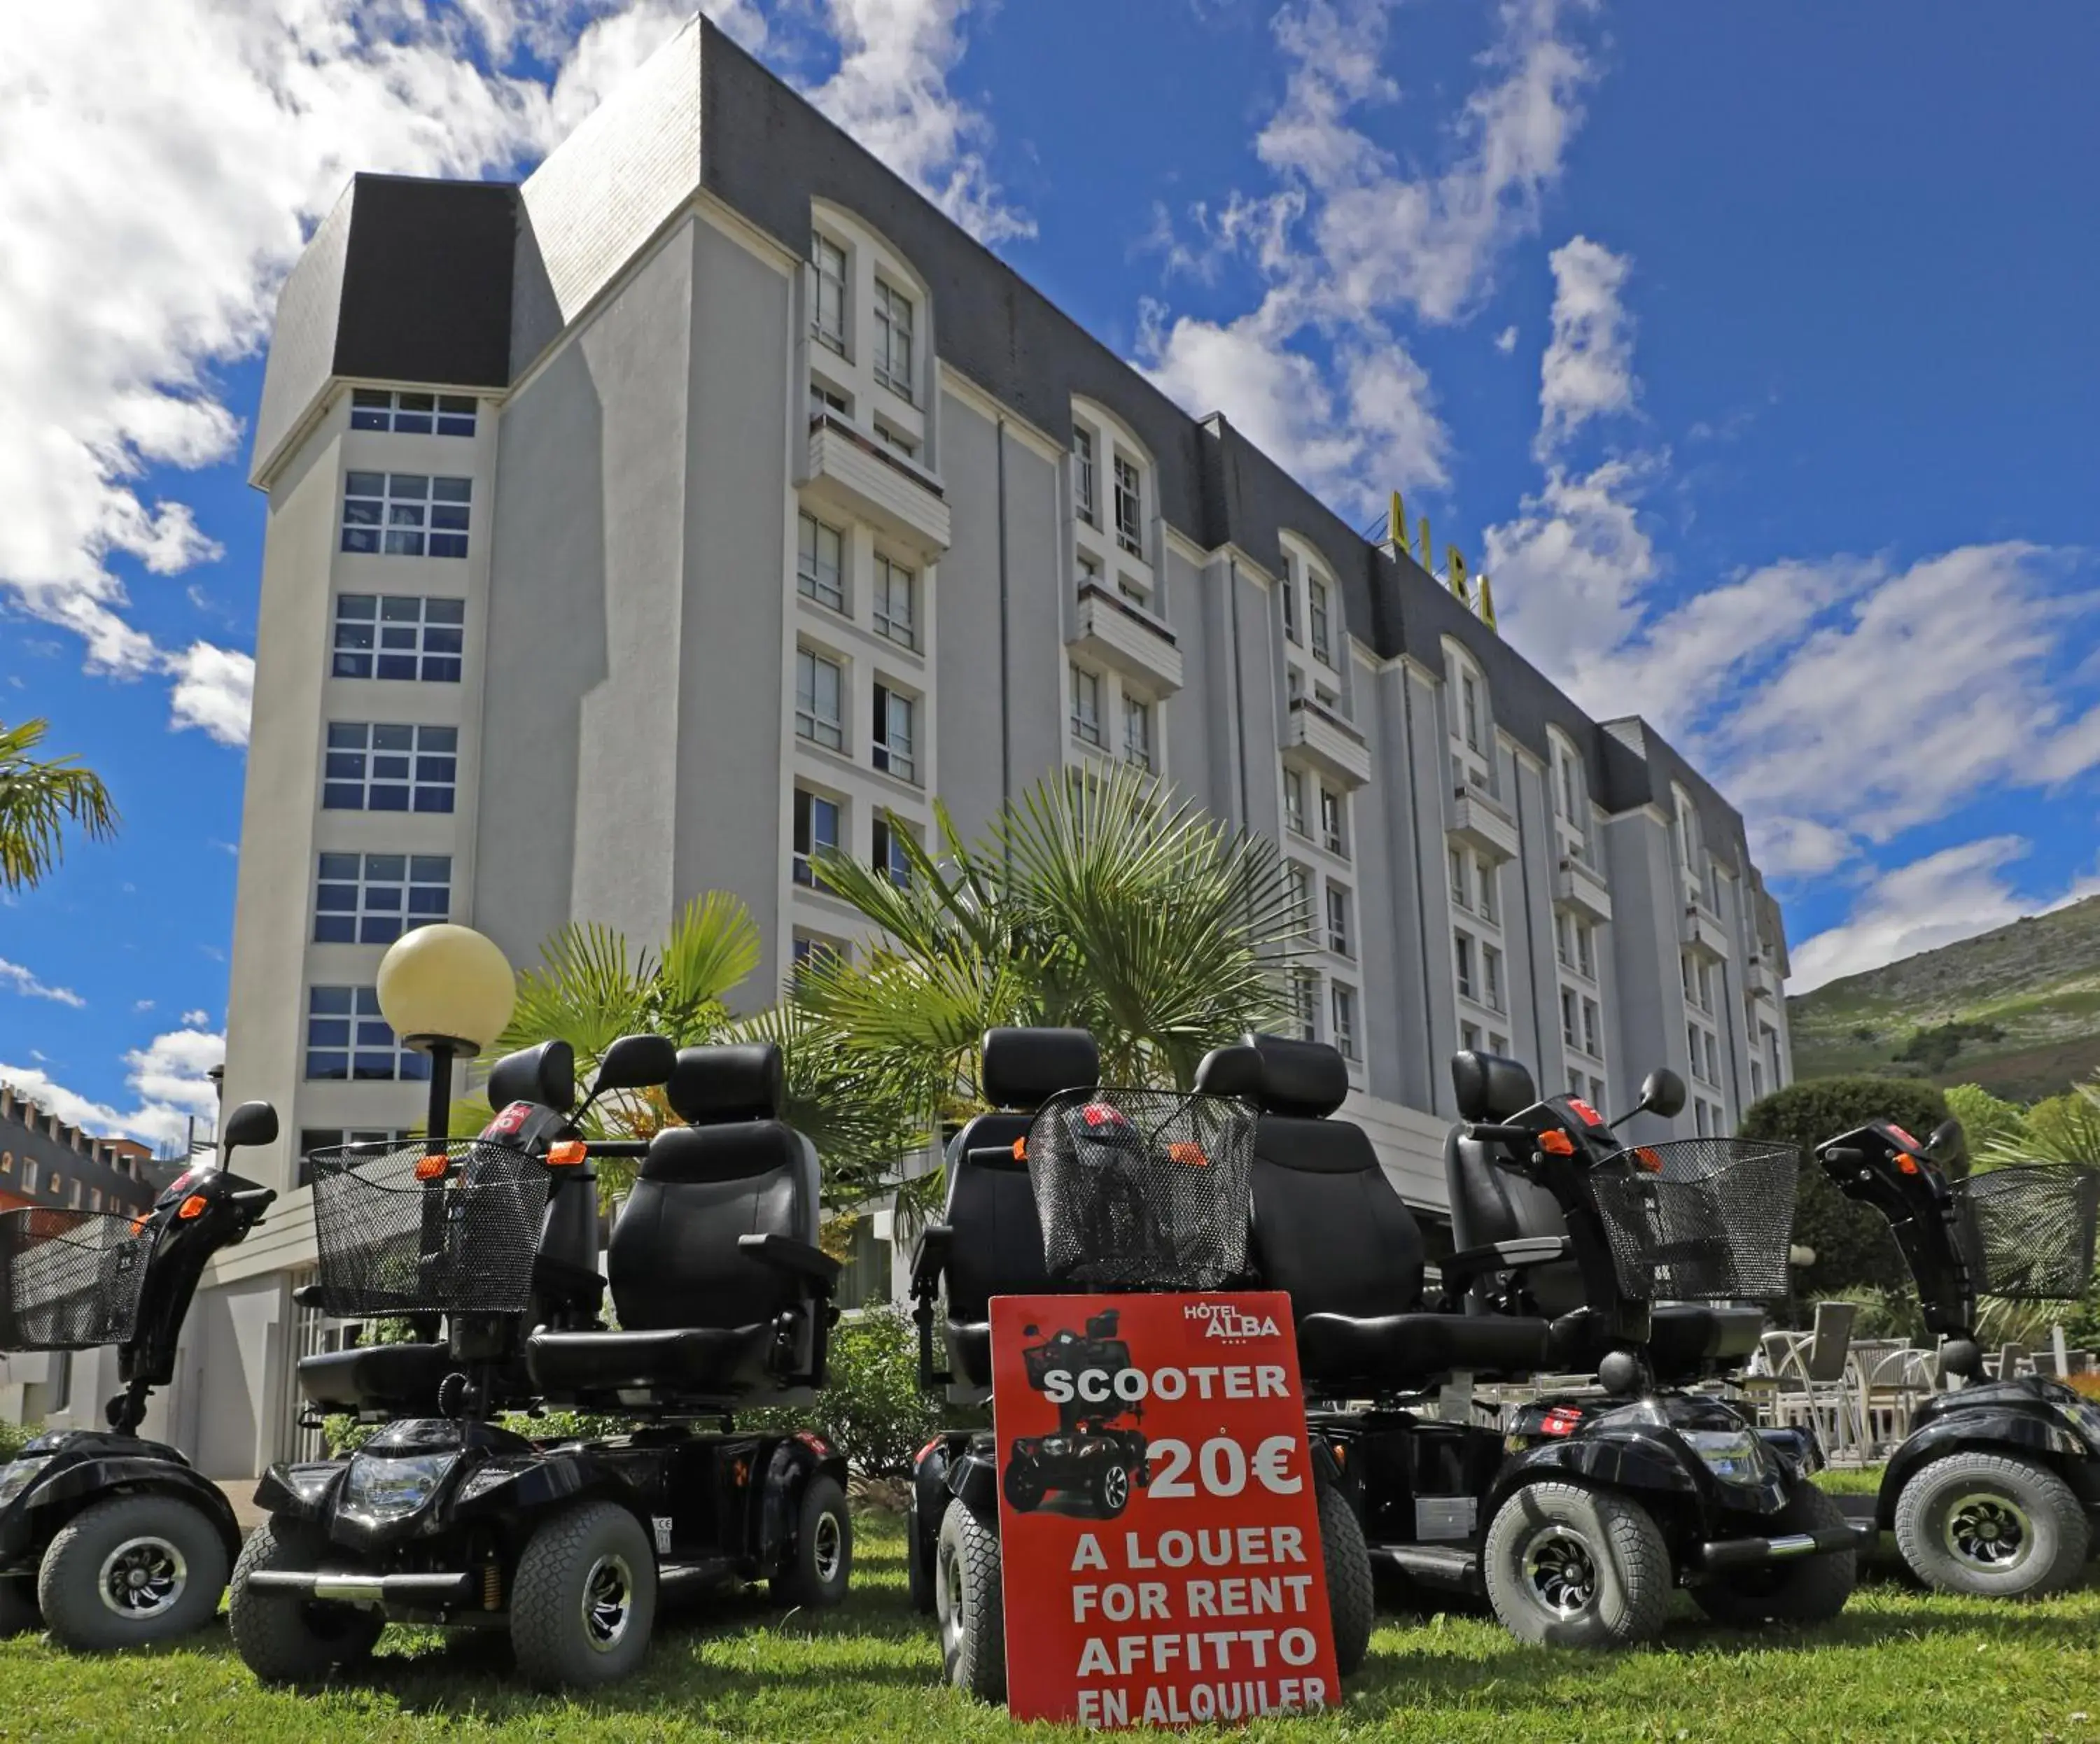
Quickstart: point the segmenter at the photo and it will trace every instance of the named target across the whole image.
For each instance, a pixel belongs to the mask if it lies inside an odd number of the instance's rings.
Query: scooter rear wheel
[[[201,1628],[214,1617],[228,1574],[228,1557],[218,1527],[198,1507],[180,1497],[150,1492],[111,1497],[85,1508],[59,1531],[45,1552],[38,1581],[38,1605],[55,1640],[76,1651],[97,1652],[170,1641]]]
[[[852,1554],[852,1526],[845,1493],[835,1478],[820,1473],[810,1478],[804,1490],[798,1508],[796,1538],[787,1567],[769,1583],[770,1596],[777,1605],[813,1608],[833,1606],[845,1600],[850,1579]]]
[[[2091,1536],[2090,1522],[2079,1499],[2057,1473],[2027,1460],[1996,1453],[1964,1452],[1935,1460],[1914,1473],[1899,1495],[1894,1515],[1898,1544],[1906,1562],[1918,1578],[1940,1591],[2000,1597],[2038,1596],[2063,1590],[2083,1579]]]

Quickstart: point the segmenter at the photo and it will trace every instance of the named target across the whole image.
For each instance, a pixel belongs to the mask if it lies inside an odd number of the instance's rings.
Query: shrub
[[[1996,1147],[2014,1147],[2023,1144],[2027,1138],[2027,1116],[2020,1105],[2001,1098],[1975,1084],[1948,1086],[1943,1094],[1951,1113],[1962,1123],[1970,1156],[1981,1165]]]
[[[36,1424],[19,1425],[0,1419],[0,1462],[10,1461],[15,1458],[26,1443],[42,1432],[42,1425]]]
[[[1842,1077],[1800,1081],[1760,1099],[1745,1112],[1738,1130],[1742,1137],[1788,1143],[1802,1149],[1804,1163],[1799,1178],[1793,1241],[1814,1249],[1816,1261],[1798,1275],[1802,1295],[1830,1296],[1855,1287],[1911,1292],[1915,1284],[1880,1212],[1844,1199],[1811,1156],[1814,1146],[1874,1119],[1890,1119],[1921,1138],[1948,1116],[1947,1102],[1939,1090],[1922,1082],[1877,1077]]]
[[[815,1426],[838,1446],[857,1469],[875,1477],[907,1472],[916,1451],[948,1419],[938,1397],[921,1391],[917,1382],[917,1330],[909,1318],[893,1306],[869,1309],[833,1328],[829,1347],[827,1384],[812,1407],[740,1414],[737,1425],[781,1431]]]

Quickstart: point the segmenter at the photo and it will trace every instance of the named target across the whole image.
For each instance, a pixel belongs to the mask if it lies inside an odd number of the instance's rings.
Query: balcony
[[[1601,872],[1582,857],[1565,855],[1559,861],[1555,892],[1558,904],[1595,923],[1608,923],[1612,918],[1612,903],[1607,883]]]
[[[1160,698],[1178,690],[1182,685],[1183,658],[1173,632],[1154,615],[1096,584],[1085,582],[1078,588],[1075,632],[1071,645],[1073,651],[1137,680],[1149,694]]]
[[[878,442],[835,414],[827,412],[810,419],[806,476],[800,481],[811,502],[830,504],[841,517],[867,521],[924,562],[938,560],[951,543],[951,513],[941,484],[918,464]]]
[[[1351,788],[1364,786],[1370,778],[1370,755],[1365,738],[1355,726],[1315,699],[1300,696],[1289,702],[1282,749],[1335,784]]]
[[[1779,975],[1768,960],[1760,956],[1750,958],[1745,967],[1745,982],[1747,993],[1754,999],[1762,999],[1776,1004],[1783,996],[1783,987]]]
[[[1681,942],[1686,947],[1715,961],[1725,959],[1729,953],[1726,930],[1718,915],[1698,902],[1687,904],[1683,912]]]
[[[1456,786],[1446,830],[1449,835],[1499,863],[1515,859],[1519,848],[1516,826],[1511,812],[1481,790],[1469,785]]]

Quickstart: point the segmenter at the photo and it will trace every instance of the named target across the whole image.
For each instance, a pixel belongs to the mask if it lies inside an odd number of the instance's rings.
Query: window
[[[1287,640],[1296,644],[1299,640],[1297,610],[1296,583],[1294,576],[1287,571],[1280,588],[1283,629]]]
[[[810,414],[813,422],[821,420],[828,414],[836,414],[843,418],[851,418],[851,407],[849,399],[821,381],[813,380],[810,385]]]
[[[1082,589],[1091,588],[1099,589],[1102,585],[1102,569],[1099,560],[1082,552],[1077,558],[1078,582]]]
[[[1694,1103],[1696,1132],[1701,1137],[1710,1136],[1707,1105],[1703,1099],[1695,1099]]]
[[[1764,1076],[1761,1062],[1754,1058],[1749,1064],[1749,1075],[1753,1101],[1761,1099],[1764,1093]]]
[[[1132,579],[1128,575],[1118,574],[1116,589],[1120,599],[1149,616],[1153,610],[1151,590]]]
[[[1470,1051],[1480,1050],[1482,1046],[1482,1032],[1478,1025],[1469,1021],[1462,1024],[1460,1032],[1462,1048]]]
[[[1467,862],[1467,857],[1464,852],[1454,846],[1449,849],[1450,892],[1453,902],[1461,909],[1470,909],[1469,883]]]
[[[1592,1076],[1590,1080],[1590,1092],[1588,1099],[1593,1107],[1600,1109],[1605,1107],[1607,1101],[1607,1088],[1604,1081],[1601,1077]]]
[[[1072,443],[1075,500],[1079,517],[1090,526],[1098,526],[1096,503],[1096,480],[1093,436],[1086,428],[1075,426]]]
[[[807,648],[798,648],[796,656],[796,728],[798,737],[836,751],[843,748],[842,691],[844,674],[839,663]]]
[[[1555,803],[1557,816],[1578,832],[1586,826],[1587,817],[1583,768],[1581,760],[1568,746],[1556,739],[1553,746],[1555,765]]]
[[[1315,657],[1323,662],[1332,664],[1332,655],[1330,636],[1329,590],[1326,584],[1318,577],[1308,575],[1307,583],[1308,610],[1308,613],[1311,650]]]
[[[317,986],[309,988],[304,1074],[309,1081],[426,1081],[430,1074],[430,1056],[403,1047],[381,1012],[376,989],[371,987]]]
[[[818,854],[838,850],[840,808],[836,802],[797,786],[794,796],[793,838],[791,874],[793,883],[812,889],[827,889],[814,863]]]
[[[1582,1002],[1584,1050],[1593,1058],[1602,1058],[1604,1051],[1601,1041],[1600,1008],[1594,999],[1585,998]]]
[[[453,598],[342,594],[336,598],[332,676],[338,678],[396,680],[457,683],[461,679],[465,601]]]
[[[1286,887],[1293,910],[1294,927],[1309,930],[1313,925],[1310,869],[1295,861],[1286,861],[1285,865]]]
[[[390,945],[406,931],[448,919],[449,911],[450,856],[324,852],[320,856],[313,940],[317,943]]]
[[[1576,919],[1573,925],[1577,951],[1576,967],[1582,975],[1592,980],[1595,979],[1595,927],[1591,923]]]
[[[875,352],[873,365],[876,381],[908,402],[914,399],[913,336],[914,306],[910,298],[880,279],[875,287]]]
[[[1114,460],[1115,529],[1118,546],[1132,555],[1143,557],[1141,476],[1136,464],[1118,453]]]
[[[1357,1042],[1354,990],[1339,982],[1330,984],[1333,1045],[1345,1059],[1354,1061],[1359,1057]]]
[[[1126,692],[1123,698],[1123,752],[1126,760],[1148,771],[1154,768],[1153,736],[1153,705],[1148,699]]]
[[[915,703],[914,699],[879,681],[873,686],[872,765],[904,781],[916,782],[919,778],[915,760]]]
[[[1461,720],[1462,741],[1469,750],[1479,754],[1482,750],[1481,713],[1479,684],[1474,676],[1467,671],[1461,675]]]
[[[1326,892],[1328,948],[1335,953],[1346,958],[1353,956],[1349,921],[1349,892],[1343,887],[1330,883]]]
[[[1487,1038],[1489,1052],[1507,1058],[1509,1050],[1509,1039],[1505,1036],[1490,1033]]]
[[[1555,925],[1556,958],[1562,967],[1572,969],[1573,966],[1573,924],[1572,918],[1564,910],[1555,914]]]
[[[1484,922],[1492,925],[1498,923],[1498,870],[1484,857],[1476,857],[1478,890],[1478,913]]]
[[[1290,993],[1299,1038],[1309,1042],[1317,1040],[1318,976],[1309,971],[1295,970],[1290,972]]]
[[[1328,852],[1344,859],[1348,858],[1349,851],[1347,830],[1346,804],[1343,795],[1323,784],[1320,790],[1320,806],[1323,843]]]
[[[846,610],[843,578],[844,535],[805,511],[799,515],[798,569],[797,576],[798,591],[804,596],[839,612]]]
[[[1482,974],[1483,1002],[1489,1009],[1499,1011],[1503,1009],[1502,977],[1502,953],[1497,947],[1483,945],[1480,953]]]
[[[1579,1049],[1581,1046],[1581,1034],[1578,1024],[1578,1004],[1577,997],[1571,990],[1563,988],[1560,993],[1562,1032],[1564,1045],[1572,1049]]]
[[[374,1147],[367,1155],[381,1154],[376,1147],[405,1145],[410,1135],[406,1129],[374,1128],[371,1129],[301,1129],[294,1181],[294,1187],[311,1186],[313,1178],[310,1159],[315,1152],[334,1151],[351,1145]]]
[[[907,460],[916,460],[920,446],[916,441],[897,431],[886,423],[879,419],[875,421],[875,435],[883,444]]]
[[[814,280],[811,324],[811,337],[841,355],[845,350],[845,312],[848,293],[847,258],[843,248],[820,233],[813,236],[811,257]]]
[[[449,814],[454,810],[457,769],[457,728],[440,726],[331,722],[327,728],[323,808]]]
[[[1470,999],[1476,998],[1474,940],[1467,935],[1462,932],[1454,935],[1454,950],[1458,993],[1462,997]]]
[[[885,814],[878,814],[873,821],[871,859],[876,869],[900,888],[908,887],[911,882],[911,862],[902,843],[907,833],[905,826]]]
[[[342,552],[463,559],[467,555],[471,483],[470,478],[351,471],[346,475],[342,530]]]
[[[822,936],[807,933],[797,929],[793,935],[791,942],[792,971],[797,975],[814,962],[825,958],[843,961],[849,955],[847,947],[838,941]]]
[[[1283,791],[1286,826],[1292,833],[1309,839],[1307,815],[1306,792],[1307,782],[1304,773],[1294,768],[1286,767],[1283,773]]]
[[[1705,1061],[1705,1076],[1708,1082],[1718,1085],[1720,1081],[1718,1055],[1718,1037],[1713,1031],[1704,1032],[1704,1042]]]
[[[1578,1069],[1571,1069],[1568,1074],[1568,1094],[1580,1099],[1585,1094],[1586,1076]]]
[[[362,389],[352,392],[351,426],[353,429],[473,437],[476,430],[477,403],[474,397]]]
[[[1075,664],[1070,667],[1071,730],[1074,738],[1084,743],[1098,747],[1104,744],[1101,715],[1101,680],[1099,676]]]
[[[913,570],[878,553],[875,561],[874,624],[878,633],[907,649],[917,649],[916,623],[917,576]]]
[[[1286,689],[1288,699],[1294,705],[1302,700],[1304,692],[1304,679],[1303,674],[1296,666],[1286,667]]]

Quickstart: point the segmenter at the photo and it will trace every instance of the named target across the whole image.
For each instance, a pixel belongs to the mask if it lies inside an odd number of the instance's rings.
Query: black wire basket
[[[2040,1163],[2010,1165],[1972,1175],[1954,1186],[1956,1233],[1979,1293],[2014,1300],[2077,1300],[2090,1289],[2094,1259],[2096,1216],[2100,1214],[2100,1171],[2080,1165]]]
[[[374,1156],[369,1146],[338,1147],[311,1153],[320,1287],[325,1313],[346,1319],[420,1313],[514,1315],[525,1311],[549,1183],[549,1169],[542,1160],[521,1151],[466,1139],[435,1147],[420,1142]]]
[[[1043,1235],[1046,1269],[1058,1281],[1114,1288],[1176,1290],[1215,1289],[1239,1278],[1246,1268],[1255,1113],[1239,1099],[1147,1090],[1103,1089],[1061,1092],[1041,1106],[1026,1136],[1026,1156]]]
[[[135,1336],[142,1293],[155,1240],[133,1216],[34,1206],[0,1214],[0,1350],[73,1350],[128,1342]]]
[[[1789,1289],[1788,1264],[1801,1156],[1794,1147],[1741,1138],[1699,1138],[1639,1146],[1595,1169],[1589,1179],[1609,1244],[1620,1288],[1630,1301],[1748,1301],[1783,1298]]]

